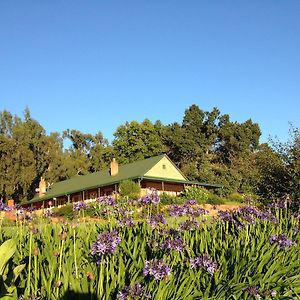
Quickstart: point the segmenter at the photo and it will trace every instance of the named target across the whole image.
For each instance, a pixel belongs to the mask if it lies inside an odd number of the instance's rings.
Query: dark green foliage
[[[177,204],[183,204],[186,200],[186,199],[182,197],[169,195],[165,193],[163,193],[160,197],[160,203],[164,205]]]
[[[290,133],[291,141],[283,143],[274,140],[267,144],[259,144],[260,130],[259,125],[250,119],[240,123],[230,120],[230,116],[226,114],[222,115],[217,107],[209,111],[204,111],[195,104],[185,110],[182,122],[178,122],[167,125],[163,125],[159,120],[154,123],[146,119],[142,122],[132,121],[119,126],[115,132],[112,144],[99,132],[94,135],[89,133],[83,133],[75,129],[67,129],[62,133],[53,133],[47,134],[42,126],[31,117],[29,109],[25,109],[23,117],[14,116],[8,111],[0,111],[0,199],[6,201],[11,198],[18,202],[25,201],[33,198],[41,176],[45,178],[49,185],[55,182],[68,179],[74,176],[105,169],[109,167],[112,156],[116,157],[118,162],[123,164],[143,159],[160,154],[166,153],[189,179],[207,183],[214,183],[223,184],[223,188],[215,192],[222,196],[227,196],[233,193],[259,195],[261,199],[270,199],[289,194],[291,201],[296,202],[300,195],[300,137],[298,129],[291,127]],[[71,145],[65,150],[63,146],[65,140]]]
[[[73,219],[75,216],[77,212],[74,212],[73,209],[73,204],[71,203],[64,205],[58,208],[53,208],[53,210],[54,216],[59,217],[63,217],[69,219]]]
[[[225,202],[223,198],[219,196],[214,194],[210,194],[208,198],[207,203],[213,205],[218,205],[225,204]]]
[[[119,186],[119,192],[121,197],[124,197],[128,199],[138,199],[140,196],[141,189],[140,184],[131,180],[125,180],[121,182]]]

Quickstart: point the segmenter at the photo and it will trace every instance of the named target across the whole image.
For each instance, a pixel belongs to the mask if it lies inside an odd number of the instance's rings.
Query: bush
[[[121,182],[119,186],[119,192],[121,197],[124,197],[128,199],[138,199],[140,196],[141,188],[139,184],[131,180],[125,180]]]
[[[184,203],[186,199],[181,197],[169,195],[165,193],[164,192],[161,196],[160,194],[160,203],[164,205],[175,204],[180,204]]]
[[[231,193],[231,194],[227,196],[227,198],[229,201],[242,203],[244,199],[243,195],[239,194],[241,193],[234,192],[236,193]]]
[[[211,194],[208,199],[207,202],[209,204],[214,205],[218,205],[225,204],[225,202],[223,198],[217,195]]]
[[[186,186],[182,194],[184,199],[190,200],[192,199],[197,201],[200,205],[201,204],[207,203],[210,193],[207,189],[201,187],[195,186]]]
[[[71,203],[64,205],[61,207],[57,208],[53,208],[54,217],[55,216],[60,217],[64,217],[68,219],[73,219],[75,215],[76,212],[73,211],[73,204]]]

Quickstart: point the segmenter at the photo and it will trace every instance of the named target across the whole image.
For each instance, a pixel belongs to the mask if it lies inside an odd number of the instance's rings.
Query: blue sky
[[[276,136],[284,142],[288,137],[289,121],[296,127],[300,128],[300,1],[265,0],[237,1],[175,1],[154,0],[84,1],[24,1],[2,0],[0,4],[0,110],[7,110],[20,116],[26,106],[47,131],[61,131],[68,128],[93,133],[100,131],[111,140],[118,125],[128,121],[148,118],[152,121],[159,119],[165,124],[182,120],[184,110],[194,103],[204,110],[210,110],[216,106],[224,113],[228,113],[232,120],[242,122],[250,118],[261,126],[262,142],[267,140],[269,135]]]

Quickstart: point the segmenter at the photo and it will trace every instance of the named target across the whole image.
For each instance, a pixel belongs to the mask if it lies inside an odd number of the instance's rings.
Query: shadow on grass
[[[100,300],[100,298],[98,298],[96,294],[82,293],[71,291],[67,291],[62,298],[59,299],[64,300]]]

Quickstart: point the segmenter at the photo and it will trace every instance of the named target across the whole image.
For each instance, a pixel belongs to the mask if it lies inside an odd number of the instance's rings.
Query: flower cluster
[[[270,204],[268,205],[272,208],[279,209],[286,209],[288,205],[289,197],[287,194],[286,196],[284,196],[280,198],[275,200]]]
[[[218,210],[220,211],[218,211],[218,216],[219,216],[222,222],[222,223],[229,222],[233,222],[234,220],[231,212],[227,211]]]
[[[97,201],[99,204],[104,205],[112,206],[116,205],[116,203],[115,199],[111,196],[102,196],[98,198]]]
[[[280,234],[278,235],[271,235],[269,239],[269,241],[271,245],[275,243],[278,244],[279,247],[283,249],[286,248],[288,248],[296,244],[291,240],[287,239],[286,235],[284,234]]]
[[[158,246],[162,250],[173,250],[179,252],[180,252],[186,249],[184,242],[181,238],[177,238],[173,239],[168,238]]]
[[[188,215],[194,217],[198,217],[201,215],[208,214],[208,211],[202,208],[198,207],[193,207],[190,205],[194,205],[196,204],[195,200],[188,200],[182,205],[174,205],[170,206],[168,210],[170,216],[181,216]]]
[[[187,220],[183,222],[182,222],[179,227],[180,232],[181,231],[186,230],[195,230],[199,228],[200,224],[198,221],[194,220]]]
[[[158,204],[160,201],[160,197],[157,190],[153,188],[151,188],[150,191],[150,193],[145,196],[141,197],[138,201],[140,203],[145,205],[152,204]]]
[[[200,256],[195,258],[191,258],[190,261],[191,267],[196,269],[201,268],[205,270],[209,273],[212,274],[216,272],[217,268],[217,267],[216,263],[212,261],[208,255],[204,254],[203,254]]]
[[[89,207],[84,201],[80,201],[78,202],[74,202],[73,205],[73,211],[77,211],[84,210],[88,209]]]
[[[134,222],[132,217],[125,217],[123,218],[119,220],[118,219],[118,224],[122,227],[132,227],[134,226]]]
[[[162,225],[166,224],[166,220],[164,216],[161,214],[157,214],[152,216],[151,215],[150,219],[146,220],[148,221],[146,222],[154,228],[160,225]]]
[[[274,290],[260,291],[258,287],[259,286],[254,285],[250,285],[242,290],[248,293],[258,299],[261,299],[263,295],[264,296],[268,296],[272,297],[272,298],[277,296],[277,292]]]
[[[276,222],[276,217],[269,211],[260,211],[255,208],[255,207],[250,206],[247,206],[240,208],[237,213],[238,217],[239,216],[247,222],[247,223],[251,224],[255,224],[256,222],[255,218],[257,218],[261,220],[262,221],[269,221]]]
[[[147,276],[153,276],[157,281],[162,280],[169,276],[170,274],[170,267],[167,266],[162,260],[158,260],[154,259],[154,260],[147,261],[145,262],[145,266],[143,270],[144,275]]]
[[[109,254],[113,254],[116,250],[116,248],[121,241],[121,237],[119,235],[117,231],[112,231],[110,232],[106,232],[98,235],[97,240],[92,245],[91,253],[95,260],[99,263],[104,255]]]
[[[125,287],[122,291],[118,293],[118,299],[121,300],[131,299],[132,300],[138,300],[143,298],[150,299],[152,298],[151,295],[145,294],[145,289],[140,283],[136,282],[133,286],[125,286]]]

